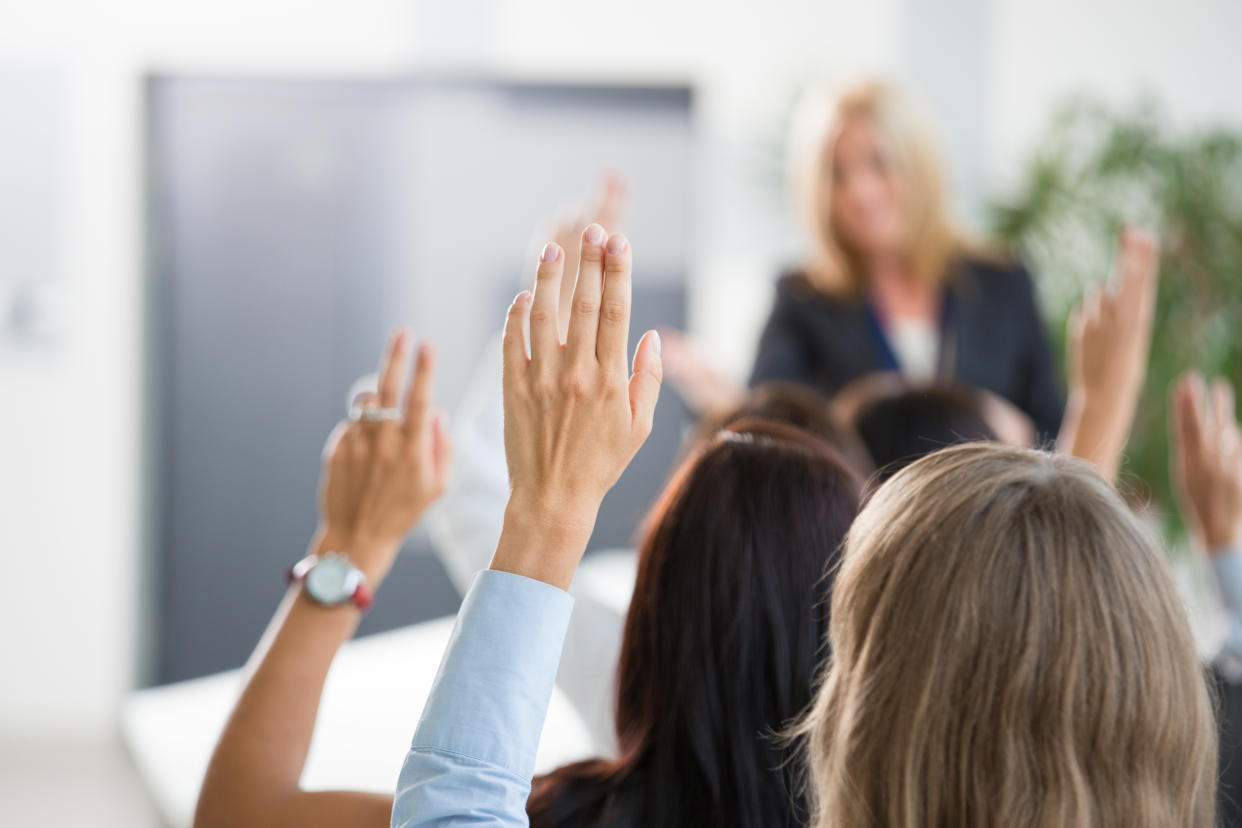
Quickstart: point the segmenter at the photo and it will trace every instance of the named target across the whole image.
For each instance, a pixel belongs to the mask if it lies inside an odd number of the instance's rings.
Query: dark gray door
[[[642,256],[636,287],[636,326],[683,323],[692,153],[691,98],[686,88],[568,87],[437,80],[346,82],[158,78],[148,91],[149,248],[154,367],[151,400],[153,433],[154,587],[153,682],[164,683],[238,666],[253,646],[283,591],[282,572],[303,553],[316,521],[315,493],[321,442],[343,411],[346,391],[357,376],[370,372],[390,326],[402,321],[438,341],[443,359],[437,398],[451,411],[533,256],[532,229],[570,195],[587,192],[602,169],[622,170],[634,191],[628,232]],[[458,598],[421,533],[414,534],[362,630],[377,631],[454,611]],[[606,504],[593,547],[624,544],[666,475],[683,425],[678,407],[663,405],[652,440]]]

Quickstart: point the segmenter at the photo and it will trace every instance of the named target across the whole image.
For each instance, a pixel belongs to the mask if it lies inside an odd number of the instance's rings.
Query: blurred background
[[[452,412],[533,258],[536,227],[592,192],[603,173],[621,173],[631,196],[625,229],[637,248],[637,324],[685,327],[725,370],[744,380],[779,271],[797,261],[803,244],[784,190],[785,133],[796,97],[810,82],[872,73],[910,87],[936,122],[958,212],[972,229],[1016,241],[1033,264],[1053,338],[1084,283],[1106,273],[1113,227],[1123,218],[1170,230],[1149,404],[1140,415],[1129,472],[1167,502],[1162,397],[1169,377],[1188,363],[1239,378],[1238,324],[1242,324],[1242,50],[1242,5],[1232,0],[872,0],[868,2],[632,2],[616,5],[540,0],[236,2],[0,2],[0,569],[6,576],[0,622],[0,825],[52,825],[89,811],[91,825],[155,826],[174,821],[135,769],[121,733],[129,692],[238,667],[246,657],[283,590],[277,574],[301,554],[314,526],[318,450],[355,378],[371,369],[389,326],[404,321],[442,346],[441,401]],[[687,417],[670,396],[653,440],[608,503],[593,547],[623,545],[667,470]],[[409,596],[371,614],[364,633],[453,613],[458,598],[424,535],[412,538],[387,590]]]

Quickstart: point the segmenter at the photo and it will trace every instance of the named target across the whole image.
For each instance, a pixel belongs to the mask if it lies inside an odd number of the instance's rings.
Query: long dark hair
[[[798,429],[759,420],[731,425],[687,459],[656,504],[647,524],[619,662],[616,714],[619,758],[571,764],[536,780],[527,807],[534,828],[581,826],[638,826],[658,828],[801,825],[806,816],[789,756],[776,735],[811,702],[814,677],[824,658],[831,570],[840,544],[858,508],[860,481],[830,446]]]

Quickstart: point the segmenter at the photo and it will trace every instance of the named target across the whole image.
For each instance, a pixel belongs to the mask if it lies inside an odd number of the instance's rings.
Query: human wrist
[[[558,508],[548,501],[539,498],[529,499],[518,496],[510,499],[505,512],[501,536],[490,568],[528,577],[568,590],[594,528],[598,505],[564,503]]]
[[[315,534],[310,547],[311,554],[322,556],[330,552],[342,554],[363,573],[371,589],[375,590],[386,577],[394,562],[400,541],[375,538],[359,531],[342,531],[327,525],[321,525]]]
[[[1216,557],[1231,554],[1242,554],[1242,526],[1234,526],[1232,527],[1206,528],[1203,539],[1205,548],[1212,557]]]

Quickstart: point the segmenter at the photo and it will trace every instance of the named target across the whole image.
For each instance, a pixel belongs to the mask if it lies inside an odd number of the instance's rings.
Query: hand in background
[[[584,228],[593,223],[608,228],[619,229],[627,206],[628,194],[625,180],[619,174],[611,173],[603,176],[599,193],[583,208],[565,210],[563,217],[552,224],[550,232],[541,233],[541,238],[546,238],[550,235],[554,243],[563,251],[566,262],[575,263],[579,261],[582,247],[582,235]],[[558,307],[569,308],[576,282],[573,278],[562,279]],[[558,316],[558,332],[560,341],[565,341],[570,319],[568,312]]]
[[[1184,518],[1210,552],[1222,551],[1242,542],[1242,434],[1235,416],[1233,389],[1224,379],[1216,379],[1212,384],[1209,400],[1203,377],[1193,371],[1179,379],[1171,393],[1171,464]]]
[[[1069,327],[1069,367],[1070,393],[1060,443],[1070,453],[1096,463],[1110,480],[1116,475],[1145,381],[1155,306],[1159,256],[1157,239],[1148,232],[1127,227],[1120,233],[1116,279],[1107,290],[1093,289],[1071,316]]]
[[[1145,380],[1154,314],[1159,258],[1158,242],[1150,233],[1133,228],[1124,228],[1120,235],[1115,284],[1103,291],[1093,290],[1070,318],[1071,349],[1070,374],[1071,387],[1089,396],[1116,400],[1118,396],[1137,397]]]
[[[687,406],[701,418],[710,418],[723,415],[739,404],[745,392],[739,384],[724,375],[693,343],[683,332],[665,328],[661,334],[663,342],[664,360],[668,378]]]
[[[534,296],[523,291],[511,306],[504,331],[503,382],[505,447],[511,484],[511,494],[493,567],[567,588],[592,531],[600,503],[649,434],[662,377],[659,337],[648,331],[635,352],[632,377],[627,362],[631,296],[631,251],[628,241],[620,234],[607,238],[604,228],[593,223],[584,232],[575,288],[569,308],[559,308],[565,265],[564,250],[552,242],[542,252]],[[564,343],[559,338],[560,316],[569,317]]]
[[[402,540],[428,507],[444,491],[451,454],[451,445],[442,414],[430,410],[436,358],[433,346],[427,341],[418,346],[415,368],[406,397],[404,417],[379,421],[351,420],[340,423],[325,445],[321,492],[320,550],[345,551],[375,584],[389,572]],[[378,392],[358,400],[358,408],[399,409],[401,388],[408,364],[409,333],[401,328],[393,334],[380,366]]]

